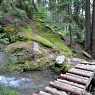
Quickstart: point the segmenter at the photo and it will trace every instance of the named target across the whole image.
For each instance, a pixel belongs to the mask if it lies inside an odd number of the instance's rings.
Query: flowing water
[[[54,80],[57,79],[57,75],[50,70],[45,70],[43,71],[37,71],[27,72],[18,74],[14,74],[10,73],[12,74],[7,73],[7,72],[3,74],[4,73],[0,72],[0,85],[2,85],[10,88],[15,90],[21,94],[19,95],[33,95],[31,94],[35,92],[39,92],[39,91],[44,89],[44,87],[48,86],[49,82]],[[0,66],[1,66],[10,62],[10,61],[6,55],[5,53],[1,52],[0,53]],[[92,95],[95,95],[95,88],[92,92]]]
[[[38,71],[25,73],[17,74],[12,74],[0,75],[0,84],[11,88],[17,90],[19,92],[20,92],[21,95],[30,95],[34,92],[38,92],[38,91],[43,89],[43,88],[49,84],[49,81],[51,81],[57,78],[57,76],[49,70],[44,70],[46,71]]]
[[[17,91],[22,95],[32,95],[33,92],[38,92],[40,90],[45,89],[43,88],[49,84],[49,81],[51,81],[57,78],[57,75],[49,70],[45,70],[43,71],[36,71],[24,73],[18,74],[7,74],[9,73],[4,74],[0,74],[0,85],[6,86],[11,88]],[[8,60],[5,54],[4,53],[0,53],[0,63],[1,65],[6,63],[7,61],[8,63]]]

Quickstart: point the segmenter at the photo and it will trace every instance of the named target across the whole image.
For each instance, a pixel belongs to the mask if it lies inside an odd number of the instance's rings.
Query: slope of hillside
[[[16,30],[17,31],[11,31],[10,33],[10,30],[15,30],[15,29],[11,29],[11,27],[4,29],[7,31],[5,31],[8,36],[9,33],[8,39],[12,40],[4,47],[6,47],[5,50],[6,51],[8,55],[10,60],[11,60],[13,64],[10,64],[10,63],[5,67],[9,68],[7,70],[25,71],[29,70],[42,70],[40,69],[45,68],[55,63],[56,59],[57,56],[64,55],[67,57],[71,57],[73,54],[71,49],[64,44],[64,42],[59,35],[49,30],[47,31],[44,30],[45,27],[41,25],[39,26],[38,24],[37,26],[33,23],[32,23],[25,26],[16,28]],[[32,48],[35,47],[37,51],[34,51],[36,50]],[[35,45],[36,42],[36,47]],[[13,39],[12,37],[13,35]]]

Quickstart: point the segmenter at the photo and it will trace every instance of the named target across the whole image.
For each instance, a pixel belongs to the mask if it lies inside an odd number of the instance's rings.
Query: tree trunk
[[[34,11],[34,12],[38,12],[38,9],[34,1],[35,0],[32,0],[32,4]]]
[[[95,59],[95,0],[93,0],[93,7],[92,20],[92,54]]]
[[[91,44],[91,25],[90,12],[90,0],[85,0],[86,4],[85,5],[85,20],[86,18],[85,23],[86,28],[85,39],[85,49],[88,50],[92,47],[90,46]]]
[[[71,25],[69,25],[70,37],[70,47],[72,47],[72,32]]]

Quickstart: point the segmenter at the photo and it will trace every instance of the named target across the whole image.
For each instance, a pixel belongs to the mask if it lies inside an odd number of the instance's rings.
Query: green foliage
[[[47,11],[44,7],[40,6],[42,7],[39,7],[38,12],[34,13],[35,20],[42,22],[46,22],[45,21],[47,17]]]
[[[32,61],[26,61],[24,65],[21,65],[21,67],[23,70],[24,71],[34,71],[41,70],[49,66],[51,64],[47,63],[49,64],[46,63],[46,58],[43,57],[38,63],[33,64]]]
[[[0,42],[1,44],[5,44],[5,45],[9,44],[9,40],[6,38],[2,39],[4,38],[0,38]]]
[[[6,35],[5,31],[3,27],[0,27],[0,43],[3,44],[8,44],[9,42],[9,40],[6,36]]]
[[[54,72],[59,73],[64,73],[68,72],[68,71],[72,66],[69,64],[63,63],[65,64],[56,64],[55,62],[55,64],[51,66],[51,68]]]
[[[84,39],[81,34],[85,35],[83,34],[85,33],[80,31],[83,31],[84,27],[84,17],[79,15],[80,7],[82,7],[84,9],[83,7],[82,0],[65,0],[65,1],[63,0],[56,2],[54,0],[52,1],[48,0],[50,1],[48,2],[44,0],[43,1],[37,0],[36,4],[34,0],[6,0],[8,1],[4,0],[3,0],[0,5],[0,16],[1,20],[7,17],[8,16],[15,16],[15,19],[13,21],[14,24],[20,20],[21,21],[24,17],[24,19],[28,17],[30,18],[34,18],[32,17],[36,18],[34,19],[41,22],[45,24],[43,25],[50,24],[50,26],[55,26],[51,28],[53,29],[52,30],[61,34],[65,34],[62,32],[66,32],[65,30],[66,26],[64,25],[69,23],[73,26],[72,31],[73,32],[73,28],[75,29],[77,30],[77,29],[76,29],[74,25],[75,23],[78,28],[78,30],[79,32],[73,33],[71,34],[74,36],[72,36],[74,39],[76,35],[77,37],[77,34],[79,34],[80,38],[79,41],[83,42],[84,40]],[[75,7],[74,8],[74,10],[71,9],[71,6]],[[76,37],[76,39],[73,40],[75,40],[79,39]],[[67,30],[68,32],[70,31],[68,30]],[[69,34],[68,35],[69,37]]]
[[[15,28],[12,24],[11,26],[4,27],[5,37],[6,38],[8,39],[10,43],[17,41],[16,40],[17,31],[16,30],[16,26]]]

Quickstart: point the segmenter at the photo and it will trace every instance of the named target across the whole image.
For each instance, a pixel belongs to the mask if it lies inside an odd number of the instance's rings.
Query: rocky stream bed
[[[57,75],[50,70],[45,70],[41,71],[34,71],[30,72],[18,73],[13,74],[15,73],[7,73],[7,72],[3,74],[4,73],[0,72],[0,85],[2,85],[10,88],[14,90],[15,90],[21,94],[19,95],[30,95],[34,92],[37,92],[42,89],[46,86],[48,85],[49,81],[51,81],[57,78]],[[6,62],[6,65],[9,61],[6,55],[2,52],[0,52],[0,65],[4,65]]]

